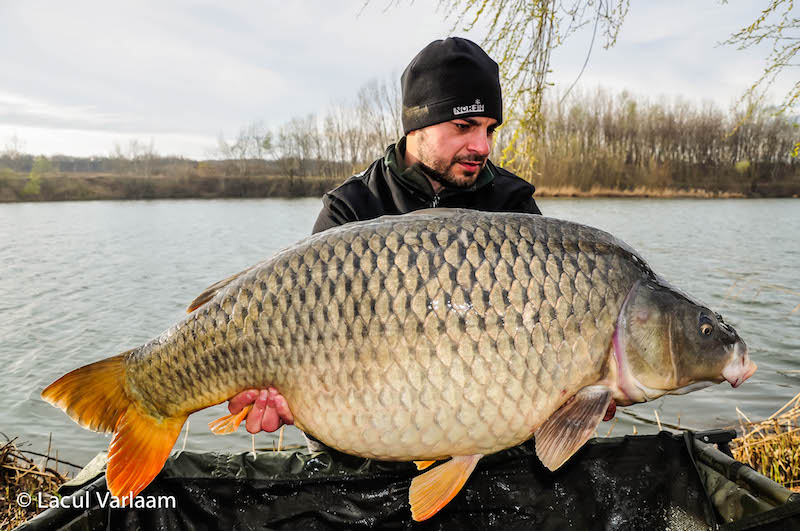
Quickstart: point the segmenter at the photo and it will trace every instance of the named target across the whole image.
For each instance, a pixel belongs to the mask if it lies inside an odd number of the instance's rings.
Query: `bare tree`
[[[356,106],[358,117],[366,131],[366,148],[379,154],[387,146],[401,137],[403,132],[401,126],[401,96],[399,83],[396,75],[390,79],[372,79],[362,86],[356,96]]]
[[[142,176],[148,178],[152,176],[159,156],[155,148],[152,137],[148,142],[141,141],[137,139],[130,139],[126,147],[115,141],[110,157],[112,164],[112,170],[119,175],[123,175]]]
[[[4,160],[6,165],[11,169],[15,171],[22,171],[22,166],[24,155],[25,157],[24,150],[25,142],[16,134],[14,134],[8,138],[4,144],[2,152],[0,152],[0,157]]]
[[[735,46],[740,50],[745,50],[763,43],[770,43],[772,48],[764,62],[764,67],[760,76],[740,97],[736,105],[744,110],[739,122],[735,123],[734,131],[743,125],[756,109],[762,106],[768,91],[786,70],[797,69],[800,65],[794,61],[800,51],[800,18],[794,10],[794,0],[768,0],[768,5],[753,22],[734,33],[723,44]],[[796,81],[775,110],[776,114],[786,114],[800,102],[800,81]],[[796,141],[792,150],[795,157],[800,156],[800,141]]]
[[[147,142],[143,142],[135,139],[130,141],[128,148],[129,157],[133,164],[133,169],[135,174],[148,178],[152,176],[155,162],[158,156],[154,146],[154,141],[152,138]]]
[[[292,177],[299,175],[307,175],[311,165],[319,161],[322,143],[315,114],[311,114],[304,118],[293,118],[280,128],[275,145],[275,150],[277,154],[277,163],[283,174]]]
[[[234,139],[227,141],[223,133],[219,134],[218,139],[217,156],[230,163],[230,167],[238,176],[247,176],[253,171],[256,161],[261,162],[273,152],[272,134],[266,130],[261,122],[255,121],[240,129]]]

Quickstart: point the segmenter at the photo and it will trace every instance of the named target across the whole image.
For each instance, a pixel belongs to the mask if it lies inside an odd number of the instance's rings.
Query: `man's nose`
[[[477,130],[470,138],[470,141],[467,147],[470,152],[483,156],[488,156],[491,148],[491,141],[489,136],[486,131]]]

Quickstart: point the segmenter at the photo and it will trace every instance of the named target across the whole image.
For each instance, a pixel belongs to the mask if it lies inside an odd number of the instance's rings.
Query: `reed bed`
[[[749,465],[763,475],[793,490],[800,492],[800,392],[766,420],[754,422],[749,420],[746,415],[737,408],[740,421],[741,436],[732,441],[731,448],[734,458]]]
[[[603,186],[596,186],[586,189],[571,185],[553,186],[536,184],[536,197],[569,197],[580,198],[613,197],[660,198],[698,198],[702,199],[739,198],[746,197],[743,193],[728,191],[718,191],[695,188],[678,188],[637,186],[630,188],[619,188]]]
[[[59,486],[69,479],[66,468],[68,466],[80,468],[50,455],[50,444],[45,455],[19,448],[16,438],[10,439],[4,436],[5,441],[0,448],[0,530],[12,529],[33,517],[45,509],[38,507],[37,498],[40,492],[43,497],[56,493]],[[32,501],[32,503],[17,503],[21,496]]]

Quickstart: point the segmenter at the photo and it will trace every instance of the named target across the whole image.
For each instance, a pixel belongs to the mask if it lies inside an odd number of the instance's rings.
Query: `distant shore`
[[[640,198],[695,198],[704,199],[766,197],[760,194],[746,195],[740,192],[706,190],[698,188],[681,189],[677,188],[661,188],[641,186],[630,189],[621,189],[595,186],[587,190],[583,190],[577,187],[571,186],[556,187],[538,186],[534,197],[571,198],[617,198],[621,197]],[[797,194],[785,196],[783,197],[797,197]]]
[[[27,176],[0,178],[0,203],[99,200],[196,199],[281,197],[285,198],[320,197],[327,191],[335,187],[341,182],[341,178],[303,177],[289,177],[268,175],[239,177],[185,176],[176,177],[168,176],[138,177],[105,174],[41,176],[35,186],[31,187]]]
[[[40,176],[33,187],[28,175],[18,175],[0,177],[0,203],[98,200],[199,199],[234,198],[278,198],[320,197],[344,181],[341,177],[286,176],[266,175],[226,177],[218,176],[164,176],[138,177],[107,174],[65,174]],[[619,188],[596,186],[586,189],[574,186],[538,186],[534,197],[570,197],[574,198],[609,197],[675,198],[731,198],[798,197],[800,193],[800,182],[795,186],[782,186],[772,189],[761,187],[754,193],[737,190],[710,190],[699,188],[679,188],[639,186],[632,188]]]

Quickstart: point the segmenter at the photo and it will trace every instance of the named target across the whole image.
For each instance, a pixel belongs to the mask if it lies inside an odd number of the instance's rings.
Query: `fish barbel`
[[[417,521],[429,518],[457,494],[481,457],[524,442],[535,434],[536,454],[549,469],[556,470],[590,438],[612,400],[622,406],[686,392],[727,379],[735,388],[756,371],[742,339],[720,316],[659,278],[633,249],[609,234],[587,226],[537,215],[436,209],[344,225],[307,238],[264,261],[209,288],[189,306],[190,314],[158,337],[134,349],[72,371],[46,388],[41,395],[85,428],[115,434],[109,448],[107,480],[112,495],[133,497],[149,484],[163,466],[188,414],[227,400],[244,389],[274,386],[286,399],[299,428],[333,448],[349,454],[382,460],[417,461],[422,469],[434,461],[453,458],[414,478],[410,491],[411,514]],[[246,411],[211,424],[219,433],[235,430]]]

